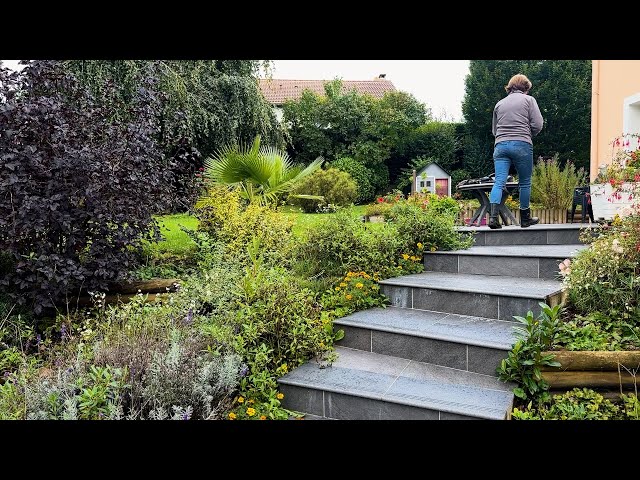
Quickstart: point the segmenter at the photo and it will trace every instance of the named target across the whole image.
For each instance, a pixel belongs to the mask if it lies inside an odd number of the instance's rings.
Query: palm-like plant
[[[260,135],[257,135],[251,146],[238,144],[233,144],[222,147],[211,157],[205,159],[205,166],[204,177],[211,182],[239,188],[243,196],[252,203],[257,202],[262,205],[275,204],[282,196],[290,191],[297,182],[316,171],[322,164],[323,158],[319,157],[306,167],[294,164],[288,154],[284,151],[274,147],[260,147]]]

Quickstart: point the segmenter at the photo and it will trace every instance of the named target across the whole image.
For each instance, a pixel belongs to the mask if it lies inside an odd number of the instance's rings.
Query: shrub
[[[585,315],[595,311],[599,311],[612,318],[640,317],[640,278],[637,274],[640,263],[640,216],[632,215],[621,221],[619,225],[604,228],[600,236],[593,241],[589,248],[580,251],[570,263],[569,268],[563,270],[565,284],[569,303],[576,309],[577,313]]]
[[[297,183],[293,189],[289,198],[289,202],[295,205],[300,205],[303,210],[308,213],[317,212],[323,205],[330,205],[345,206],[354,202],[357,197],[357,186],[348,173],[339,170],[335,168],[330,168],[326,170],[321,169],[316,171],[311,175]],[[306,195],[323,196],[322,200],[316,199],[300,198],[296,198],[295,195]]]
[[[334,339],[341,338],[342,332],[335,332],[329,319],[322,320],[320,313],[321,309],[314,292],[298,286],[294,280],[280,269],[264,269],[257,259],[252,267],[248,267],[241,285],[241,307],[237,316],[237,334],[235,338],[235,348],[249,367],[247,373],[240,381],[240,391],[243,401],[237,400],[240,405],[230,418],[243,417],[254,417],[282,418],[283,412],[280,407],[281,394],[277,391],[276,379],[314,356],[321,356],[330,350]],[[242,405],[245,398],[252,404],[247,412],[247,405]]]
[[[230,354],[219,356],[208,353],[200,353],[207,344],[192,336],[182,337],[175,331],[168,350],[155,353],[146,376],[143,397],[156,416],[160,412],[167,412],[178,407],[201,419],[220,417],[219,407],[222,401],[236,388],[240,373],[241,361],[237,355]]]
[[[221,186],[214,186],[209,189],[209,194],[197,203],[194,213],[200,221],[198,231],[209,235],[209,241],[216,243],[219,242],[225,245],[226,255],[230,257],[238,257],[247,261],[246,246],[251,244],[254,237],[259,238],[264,260],[270,264],[289,264],[291,260],[290,249],[291,249],[293,221],[285,215],[270,208],[256,203],[245,205],[237,190],[231,190]]]
[[[386,297],[380,293],[380,289],[377,283],[379,279],[377,272],[371,275],[363,271],[359,272],[348,271],[343,279],[339,280],[335,286],[324,293],[321,300],[322,305],[324,309],[337,317],[341,317],[356,311],[371,308],[384,306],[386,303]]]
[[[356,217],[351,209],[345,209],[324,220],[309,232],[307,240],[298,245],[298,257],[307,270],[304,274],[311,275],[323,274],[336,277],[343,277],[347,271],[379,272],[380,276],[384,278],[397,275],[397,261],[400,257],[402,246],[402,242],[395,227],[385,224],[383,228],[375,229],[370,228]]]
[[[365,165],[350,157],[341,157],[331,163],[331,167],[348,173],[357,184],[357,196],[355,200],[356,203],[362,203],[367,202],[373,199],[375,195],[375,189],[371,182],[371,171]]]
[[[118,107],[110,98],[106,89],[100,103],[70,75],[63,72],[58,61],[39,61],[29,63],[18,73],[0,69],[0,96],[5,102],[0,113],[0,152],[0,248],[11,256],[15,267],[0,280],[1,284],[21,303],[31,302],[36,314],[83,288],[87,290],[106,290],[111,282],[123,280],[138,263],[143,239],[156,239],[159,233],[152,214],[162,209],[165,192],[171,180],[154,140],[159,102],[154,90],[154,79],[150,76],[126,106],[132,114],[129,122],[112,116],[112,111]]]
[[[610,400],[606,399],[600,394],[591,389],[583,388],[575,388],[563,394],[553,395],[550,400],[534,407],[533,403],[522,409],[514,408],[513,418],[520,420],[610,420],[638,418],[633,413],[632,409],[621,408]],[[636,397],[632,394],[624,397],[631,404]]]
[[[473,242],[472,237],[464,235],[456,230],[455,223],[457,216],[453,216],[453,210],[459,210],[458,203],[451,199],[452,205],[448,202],[436,203],[431,206],[420,204],[413,201],[403,201],[395,203],[387,215],[396,228],[404,250],[413,250],[418,243],[422,243],[426,249],[431,251],[440,250],[452,250],[469,247]]]
[[[373,216],[384,215],[388,213],[391,207],[391,204],[384,202],[377,202],[372,204],[366,205],[365,212],[365,216]]]
[[[576,187],[583,185],[587,182],[587,176],[583,168],[576,170],[575,166],[571,161],[567,161],[563,168],[559,163],[558,154],[551,158],[544,161],[541,157],[534,166],[532,177],[531,202],[536,203],[542,203],[546,208],[559,209],[570,209],[573,202],[574,191]]]
[[[545,398],[545,394],[549,387],[548,383],[543,380],[540,368],[544,366],[561,366],[558,362],[553,361],[553,354],[543,354],[542,352],[549,350],[553,344],[557,334],[559,324],[560,306],[550,307],[544,303],[540,303],[542,311],[538,317],[534,317],[533,312],[528,310],[526,317],[514,316],[524,326],[514,328],[519,338],[513,346],[506,359],[503,359],[497,371],[500,379],[506,382],[514,382],[518,385],[513,390],[515,396],[524,400]]]

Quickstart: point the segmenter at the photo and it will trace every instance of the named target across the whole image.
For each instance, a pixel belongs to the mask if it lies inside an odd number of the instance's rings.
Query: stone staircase
[[[303,412],[313,419],[508,419],[513,402],[512,386],[497,380],[496,369],[515,341],[513,315],[524,316],[528,310],[540,312],[539,301],[555,306],[561,299],[561,284],[557,277],[558,263],[586,247],[578,241],[579,229],[589,224],[559,224],[555,225],[537,225],[524,229],[514,225],[493,231],[485,227],[460,227],[461,231],[475,231],[475,245],[467,250],[433,252],[424,256],[425,272],[380,281],[382,292],[389,297],[392,306],[361,311],[335,321],[336,328],[345,330],[344,339],[337,343],[338,360],[330,367],[322,369],[314,362],[308,362],[279,379],[280,387],[285,395],[284,408]]]

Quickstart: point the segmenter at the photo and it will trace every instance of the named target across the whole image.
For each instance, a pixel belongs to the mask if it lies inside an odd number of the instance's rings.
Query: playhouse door
[[[442,179],[436,179],[436,184],[435,193],[440,196],[448,196],[449,190],[448,191],[449,184],[449,180],[446,178]]]

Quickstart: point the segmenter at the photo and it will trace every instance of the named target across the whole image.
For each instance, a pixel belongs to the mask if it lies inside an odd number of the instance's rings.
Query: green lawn
[[[194,246],[193,242],[185,232],[181,230],[180,226],[194,230],[198,227],[198,221],[195,217],[188,214],[176,214],[156,217],[161,227],[162,234],[165,240],[149,245],[149,254],[154,257],[171,256],[182,256],[188,254]],[[294,221],[293,233],[298,237],[306,230],[315,226],[321,221],[333,214],[308,214],[301,212],[298,207],[284,206],[281,211]],[[364,215],[366,206],[356,206],[354,209],[354,215],[360,216]],[[371,224],[377,226],[382,224]]]
[[[180,227],[182,226],[188,229],[195,230],[198,226],[198,220],[194,216],[187,214],[175,214],[156,217],[156,219],[160,225],[161,230],[164,240],[149,245],[149,253],[155,257],[160,257],[166,255],[171,255],[182,256],[187,254],[193,249],[195,245],[191,239]]]

